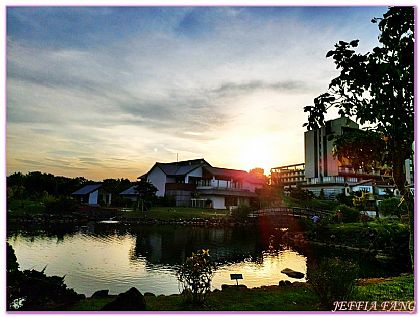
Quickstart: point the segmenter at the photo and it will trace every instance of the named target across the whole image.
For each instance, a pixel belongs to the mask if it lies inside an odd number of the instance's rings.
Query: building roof
[[[243,170],[239,170],[223,168],[207,166],[203,168],[208,171],[211,175],[222,177],[226,177],[234,179],[239,179],[247,181],[250,183],[259,184],[265,183],[265,180],[261,177],[256,176],[258,175],[251,174]]]
[[[159,167],[167,176],[184,176],[193,170],[199,167],[204,166],[211,166],[210,164],[203,159],[192,159],[194,160],[181,161],[177,162],[165,163],[157,162],[149,171],[146,175],[150,173],[155,167]],[[145,175],[141,176],[142,177]]]
[[[98,189],[103,185],[101,184],[89,184],[91,185],[87,185],[76,191],[71,194],[73,195],[86,195],[91,193]]]
[[[225,168],[213,167],[207,167],[207,166],[203,168],[208,171],[211,174],[215,176],[219,176],[235,178],[246,178],[248,174],[246,171],[242,170],[229,169]]]
[[[119,195],[138,195],[138,193],[136,189],[137,185],[135,185],[119,193]]]

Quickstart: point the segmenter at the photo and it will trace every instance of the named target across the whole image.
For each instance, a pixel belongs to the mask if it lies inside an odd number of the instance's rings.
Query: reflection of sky
[[[243,284],[249,287],[257,287],[263,285],[278,285],[280,280],[288,280],[292,282],[297,281],[306,281],[306,279],[297,279],[291,278],[281,272],[283,269],[288,268],[304,273],[306,276],[306,258],[298,253],[291,250],[286,250],[273,254],[264,253],[260,263],[248,261],[226,265],[225,265],[218,269],[212,281],[212,287],[220,289],[222,284],[236,284],[236,280],[230,281],[230,273],[238,273],[243,275],[243,279],[238,281],[239,284]]]
[[[109,289],[111,294],[116,294],[127,290],[134,285],[142,292],[152,292],[156,294],[173,294],[179,292],[174,266],[147,262],[145,256],[139,255],[133,258],[133,253],[136,243],[136,237],[128,234],[124,235],[111,234],[103,236],[97,236],[81,234],[65,236],[58,244],[56,238],[46,237],[32,239],[19,235],[10,237],[8,241],[13,246],[21,269],[32,269],[41,270],[46,266],[46,275],[52,275],[65,276],[66,285],[78,292],[90,296],[94,291],[102,289]],[[252,287],[276,284],[281,280],[290,279],[279,271],[287,267],[306,273],[306,261],[304,257],[290,250],[284,250],[277,253],[265,254],[255,262],[248,260],[238,263],[227,263],[219,266],[212,283],[213,288],[221,288],[221,284],[234,284],[230,279],[230,273],[241,273],[245,277],[240,283]]]
[[[246,170],[260,165],[268,173],[270,167],[303,162],[303,124],[307,118],[302,108],[312,103],[314,98],[325,91],[331,78],[337,74],[333,61],[324,56],[340,40],[360,39],[360,53],[364,52],[377,45],[378,27],[370,22],[373,17],[381,17],[387,7],[226,7],[201,7],[7,7],[7,172],[39,170],[65,176],[82,176],[97,180],[125,177],[133,180],[144,173],[157,161],[175,161],[178,153],[181,160],[203,157],[212,165]]]

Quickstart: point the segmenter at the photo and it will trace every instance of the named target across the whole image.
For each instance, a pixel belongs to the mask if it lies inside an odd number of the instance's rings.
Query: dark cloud
[[[307,83],[300,81],[293,81],[291,80],[271,83],[258,80],[257,80],[247,82],[243,83],[234,83],[236,82],[223,83],[219,88],[212,90],[212,94],[222,94],[220,95],[229,94],[239,94],[248,93],[253,91],[266,89],[279,91],[282,92],[294,93],[298,93],[307,88],[308,90]]]

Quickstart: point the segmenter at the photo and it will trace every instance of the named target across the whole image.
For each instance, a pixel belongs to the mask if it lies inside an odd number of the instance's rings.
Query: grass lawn
[[[159,296],[145,296],[147,310],[152,311],[192,311],[196,310],[209,311],[318,311],[318,300],[316,296],[307,284],[301,284],[284,287],[280,287],[272,286],[249,289],[241,289],[231,288],[221,291],[215,291],[210,294],[204,307],[192,307],[184,304],[181,295]],[[356,301],[367,301],[371,302],[376,301],[379,303],[383,301],[414,301],[414,279],[413,274],[405,274],[398,277],[388,278],[363,279],[358,281],[358,285],[356,291],[351,300]],[[98,310],[113,299],[94,299],[88,298],[69,308],[68,310],[76,311]]]
[[[212,219],[216,218],[223,219],[229,215],[229,211],[225,210],[202,209],[198,208],[178,207],[154,207],[149,211],[142,212],[140,211],[135,211],[123,212],[122,216],[127,218],[136,217],[145,217],[151,219],[155,219],[168,221],[173,220],[190,220],[195,218],[208,219]]]

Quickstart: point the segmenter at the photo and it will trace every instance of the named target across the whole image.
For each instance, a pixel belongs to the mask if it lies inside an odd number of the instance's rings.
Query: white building
[[[255,189],[263,187],[265,180],[245,171],[230,169],[213,167],[203,159],[195,159],[180,162],[162,163],[156,163],[146,174],[141,177],[152,183],[158,190],[156,196],[171,196],[175,198],[177,206],[210,207],[216,209],[227,209],[234,208],[242,204],[249,205],[252,198],[256,198]]]

